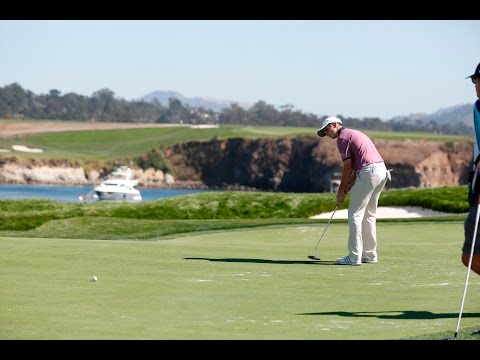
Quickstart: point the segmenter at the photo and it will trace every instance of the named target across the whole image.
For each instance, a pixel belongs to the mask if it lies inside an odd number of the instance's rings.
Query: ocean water
[[[18,199],[47,199],[65,202],[79,202],[79,196],[86,194],[93,189],[93,186],[68,186],[46,185],[32,185],[0,184],[0,199],[7,199],[11,200]],[[180,195],[197,193],[202,192],[214,191],[215,190],[193,189],[168,189],[144,188],[138,187],[142,195],[143,201],[148,201]]]

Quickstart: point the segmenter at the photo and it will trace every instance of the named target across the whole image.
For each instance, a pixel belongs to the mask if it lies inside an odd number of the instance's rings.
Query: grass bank
[[[29,231],[31,236],[49,237],[55,233],[58,226],[63,229],[60,236],[74,236],[85,231],[77,229],[90,229],[91,235],[80,235],[89,237],[99,233],[106,237],[109,227],[105,223],[118,224],[109,238],[132,238],[136,236],[142,239],[159,235],[158,229],[150,234],[147,230],[161,221],[164,236],[191,231],[207,231],[239,227],[294,223],[323,222],[323,220],[309,220],[310,216],[331,211],[335,206],[336,196],[332,193],[283,193],[226,191],[224,192],[211,192],[187,195],[140,203],[123,203],[107,202],[85,203],[64,203],[48,200],[0,200],[0,235],[6,231],[10,237],[17,232]],[[416,206],[452,214],[448,217],[437,218],[437,221],[460,220],[468,210],[466,187],[453,187],[430,189],[408,189],[384,191],[380,199],[380,206]],[[348,196],[342,208],[348,208]],[[425,218],[410,221],[425,221]],[[49,225],[52,220],[56,222]]]

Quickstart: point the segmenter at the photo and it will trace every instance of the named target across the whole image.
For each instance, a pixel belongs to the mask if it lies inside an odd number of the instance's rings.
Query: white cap
[[[338,123],[342,124],[342,122],[339,118],[332,116],[330,117],[326,117],[328,118],[324,119],[321,127],[317,132],[318,136],[323,137],[326,135],[324,131],[323,131],[326,126],[332,123]]]

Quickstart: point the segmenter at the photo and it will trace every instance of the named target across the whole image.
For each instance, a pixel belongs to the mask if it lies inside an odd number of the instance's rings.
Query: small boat
[[[126,166],[120,166],[107,176],[107,177],[101,184],[94,187],[94,189],[87,194],[79,196],[80,201],[92,199],[97,200],[124,201],[142,201],[142,197],[140,191],[135,187],[138,185],[138,181],[133,179],[132,172],[130,168]]]

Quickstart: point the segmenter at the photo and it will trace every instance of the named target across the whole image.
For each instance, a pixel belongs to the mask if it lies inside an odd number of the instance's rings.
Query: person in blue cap
[[[471,268],[475,273],[480,274],[480,246],[479,233],[478,228],[474,247],[472,250],[472,245],[475,229],[478,225],[476,219],[480,197],[480,163],[480,152],[479,148],[480,142],[480,62],[476,68],[474,73],[465,79],[471,79],[475,86],[477,98],[473,108],[474,134],[473,167],[469,177],[469,191],[468,196],[469,208],[469,212],[464,224],[464,233],[465,237],[462,249],[462,263],[467,267],[469,266],[470,258],[473,250],[473,254]]]

